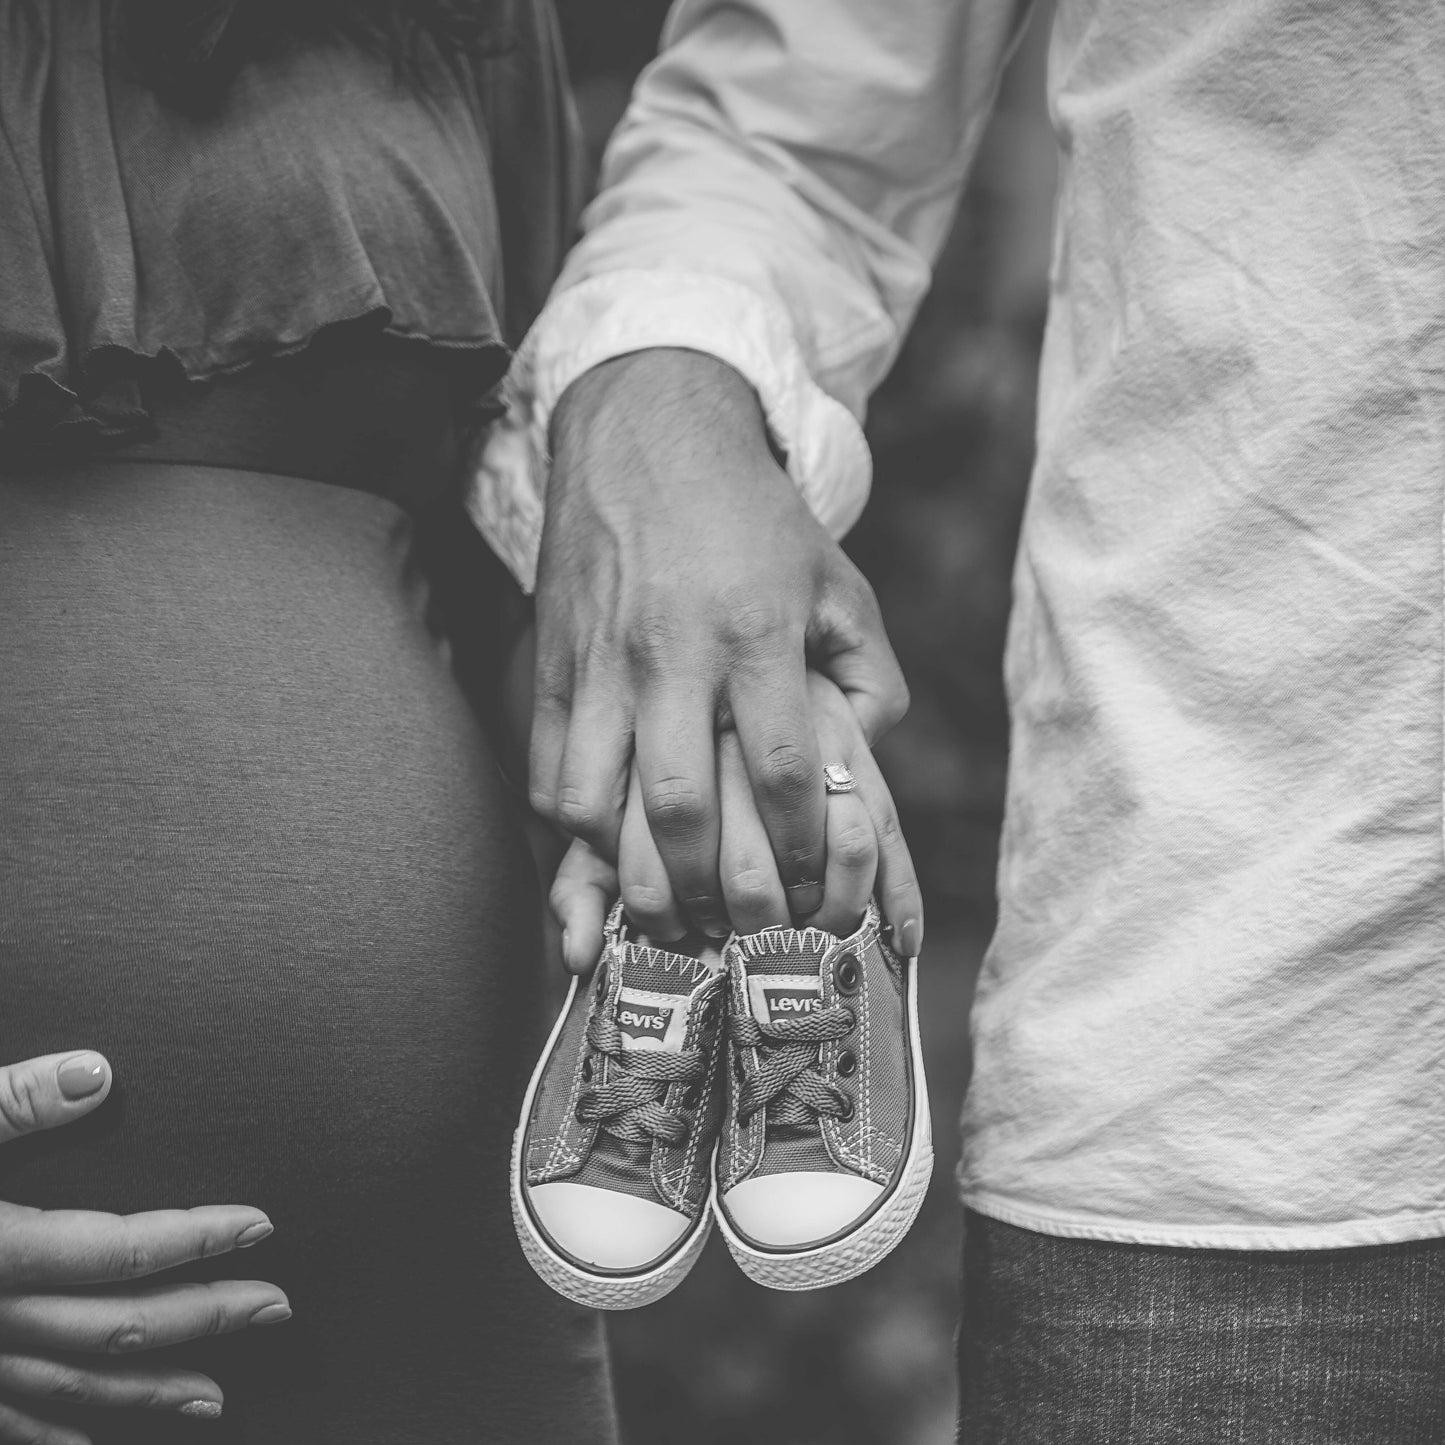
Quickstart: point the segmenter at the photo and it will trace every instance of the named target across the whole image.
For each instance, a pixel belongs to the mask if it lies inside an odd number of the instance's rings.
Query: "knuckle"
[[[749,911],[755,911],[771,903],[779,886],[775,877],[765,867],[745,866],[732,871],[724,880],[724,894],[731,907]]]
[[[669,912],[672,894],[654,886],[643,884],[627,884],[622,887],[621,894],[625,910],[635,923],[660,919]]]
[[[887,849],[903,843],[903,835],[899,818],[895,808],[888,806],[880,811],[874,818],[873,824],[880,848]]]
[[[106,1354],[121,1355],[142,1352],[148,1348],[151,1336],[151,1330],[147,1320],[137,1317],[117,1325],[105,1333],[103,1340],[103,1349]]]
[[[680,777],[667,777],[655,782],[645,793],[645,809],[647,817],[655,832],[670,838],[684,836],[700,830],[706,822],[706,806],[702,789],[692,780]]]
[[[162,1382],[153,1379],[141,1387],[139,1396],[130,1402],[137,1407],[147,1409],[161,1409],[172,1405],[172,1398]]]
[[[574,895],[575,883],[559,875],[553,882],[549,891],[548,900],[553,913],[560,916],[568,910]]]
[[[199,1327],[196,1332],[198,1336],[212,1336],[225,1333],[238,1325],[240,1320],[233,1321],[231,1314],[220,1299],[213,1297],[208,1300],[200,1318]]]
[[[633,678],[648,679],[657,677],[677,653],[679,642],[678,628],[673,619],[676,610],[671,602],[657,598],[628,628],[623,645],[623,654],[628,668]]]
[[[529,787],[529,802],[532,809],[541,816],[551,821],[558,821],[555,816],[555,792],[549,784],[533,783]]]
[[[720,639],[730,651],[747,656],[768,650],[771,645],[791,636],[794,631],[785,612],[765,599],[749,584],[734,584],[722,588],[717,598],[719,620],[717,626]]]
[[[50,1370],[43,1386],[45,1398],[66,1403],[85,1403],[92,1397],[89,1383],[80,1372],[52,1362],[47,1362]]]
[[[567,649],[541,643],[533,669],[534,705],[537,709],[565,714],[572,699],[574,670],[570,653]]]
[[[859,870],[867,867],[877,860],[877,837],[871,826],[858,824],[846,826],[838,831],[830,841],[830,852],[837,863],[849,870]]]
[[[571,835],[590,840],[600,837],[607,827],[608,809],[603,801],[576,788],[566,787],[559,790],[552,805],[552,819]]]
[[[801,747],[791,741],[770,746],[765,751],[761,760],[760,777],[761,786],[768,795],[778,800],[795,801],[808,796],[817,782],[813,765]]]
[[[233,1234],[222,1235],[203,1228],[195,1237],[192,1253],[193,1257],[202,1260],[229,1253],[235,1246]]]
[[[616,676],[618,660],[616,643],[610,633],[590,635],[581,646],[577,670],[584,684],[598,678],[610,680]]]
[[[34,1070],[28,1066],[0,1067],[0,1123],[16,1134],[30,1133],[43,1127],[43,1104],[41,1083]]]
[[[145,1277],[155,1272],[158,1266],[156,1254],[148,1243],[139,1239],[130,1239],[118,1247],[112,1264],[111,1275],[118,1280],[131,1280]]]

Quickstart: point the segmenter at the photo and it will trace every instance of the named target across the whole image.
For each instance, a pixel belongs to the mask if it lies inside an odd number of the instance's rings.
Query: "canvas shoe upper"
[[[707,1233],[712,1158],[722,1111],[721,1038],[725,977],[717,950],[700,946],[695,956],[651,946],[631,936],[618,908],[610,919],[602,958],[589,981],[576,981],[530,1086],[514,1153],[513,1206],[519,1237],[534,1267],[555,1289],[596,1307],[619,1308],[645,1303],[672,1288],[689,1268]]]
[[[888,1252],[913,1222],[933,1163],[926,1090],[917,1035],[915,963],[898,958],[882,939],[877,911],[871,907],[859,931],[844,940],[814,928],[776,928],[731,940],[726,951],[729,976],[729,1073],[727,1106],[717,1158],[718,1212],[733,1255],[751,1276],[779,1288],[807,1288],[859,1274]]]

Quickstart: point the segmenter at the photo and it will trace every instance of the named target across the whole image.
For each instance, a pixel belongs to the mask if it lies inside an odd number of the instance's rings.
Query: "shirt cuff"
[[[550,461],[548,435],[552,411],[568,384],[606,360],[648,348],[682,348],[709,354],[738,370],[758,394],[773,441],[786,458],[787,471],[818,520],[836,538],[841,538],[861,514],[871,483],[871,459],[860,423],[845,406],[820,388],[810,375],[786,310],[750,287],[722,276],[665,270],[618,270],[579,282],[554,296],[520,348],[503,389],[506,414],[491,427],[470,479],[466,505],[473,521],[525,590],[534,591]]]

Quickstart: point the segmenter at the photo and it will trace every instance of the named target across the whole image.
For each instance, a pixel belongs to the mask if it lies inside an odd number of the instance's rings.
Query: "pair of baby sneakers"
[[[697,1259],[715,1218],[736,1261],[751,1278],[774,1288],[797,1290],[838,1283],[868,1270],[896,1245],[916,1218],[932,1171],[931,1130],[917,1019],[916,962],[897,957],[884,940],[875,908],[852,937],[840,939],[815,928],[776,928],[683,953],[652,946],[631,934],[619,906],[609,919],[602,958],[589,980],[576,979],[529,1084],[514,1144],[511,1187],[514,1223],[525,1254],[540,1276],[559,1293],[593,1307],[619,1309],[649,1304],[675,1287]]]

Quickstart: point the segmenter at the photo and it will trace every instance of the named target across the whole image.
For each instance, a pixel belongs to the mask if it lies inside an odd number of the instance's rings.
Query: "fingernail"
[[[107,1075],[105,1061],[96,1053],[85,1053],[62,1063],[57,1070],[57,1078],[62,1095],[67,1099],[74,1101],[91,1096],[104,1086]]]
[[[249,1225],[238,1234],[235,1242],[236,1248],[247,1248],[259,1243],[274,1233],[274,1226],[268,1221],[263,1220]]]
[[[266,1325],[283,1322],[291,1318],[292,1312],[288,1304],[281,1302],[276,1302],[261,1308],[250,1317],[249,1324],[254,1325]]]
[[[208,1400],[193,1400],[178,1407],[178,1413],[189,1417],[201,1419],[215,1419],[220,1418],[223,1412],[223,1405],[219,1402]]]
[[[910,917],[900,925],[897,932],[898,950],[904,958],[916,958],[920,952],[922,939],[919,921]]]

